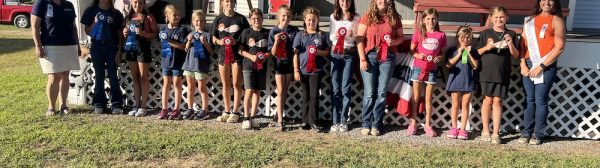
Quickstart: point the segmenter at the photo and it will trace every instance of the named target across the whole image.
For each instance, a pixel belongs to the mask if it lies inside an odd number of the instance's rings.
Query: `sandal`
[[[491,138],[491,143],[494,144],[502,144],[502,143],[501,139],[499,135],[492,135]]]
[[[45,112],[47,113],[45,114],[47,117],[56,115],[56,113],[54,109],[49,109]]]
[[[426,134],[429,138],[432,138],[437,136],[437,134],[434,129],[430,126],[426,126],[424,130],[425,130]]]
[[[491,137],[489,133],[487,133],[487,134],[482,132],[481,135],[481,140],[486,142],[490,142],[491,141]]]
[[[408,129],[407,127],[406,133],[408,136],[412,136],[416,134],[417,129],[416,124],[409,124]]]
[[[71,113],[69,107],[65,106],[61,107],[60,113],[66,115],[70,114]]]

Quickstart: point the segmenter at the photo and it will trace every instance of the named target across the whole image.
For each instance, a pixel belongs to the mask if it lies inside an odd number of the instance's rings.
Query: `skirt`
[[[39,58],[41,68],[44,74],[56,73],[68,71],[73,70],[79,70],[80,66],[78,54],[78,49],[76,45],[70,46],[44,46],[44,49],[46,57],[44,58]]]

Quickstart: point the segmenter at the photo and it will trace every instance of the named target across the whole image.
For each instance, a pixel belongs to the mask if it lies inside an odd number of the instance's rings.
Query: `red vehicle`
[[[33,4],[33,0],[0,0],[0,22],[5,23],[10,23],[14,24],[17,28],[27,28],[31,26],[29,17],[32,11]]]

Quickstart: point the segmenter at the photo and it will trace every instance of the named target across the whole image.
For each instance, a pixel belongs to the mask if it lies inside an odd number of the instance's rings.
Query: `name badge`
[[[543,24],[543,25],[540,31],[539,38],[543,38],[541,39],[545,38],[545,33],[548,27],[548,24]]]
[[[50,4],[47,5],[46,17],[53,17],[53,6]]]

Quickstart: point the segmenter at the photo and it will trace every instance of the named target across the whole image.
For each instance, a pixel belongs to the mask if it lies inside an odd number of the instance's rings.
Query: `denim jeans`
[[[545,137],[546,123],[547,117],[549,112],[548,105],[549,97],[549,93],[552,87],[557,71],[556,62],[555,64],[550,65],[543,71],[544,77],[544,83],[540,84],[534,84],[529,77],[523,77],[523,84],[526,94],[526,108],[524,114],[524,121],[523,126],[522,135],[526,137],[531,137],[533,133],[536,137],[541,138]],[[532,65],[531,60],[526,61],[528,68],[531,69]]]
[[[363,119],[362,128],[375,128],[380,129],[385,113],[384,112],[386,104],[387,89],[389,80],[391,76],[392,62],[394,60],[394,56],[392,53],[388,53],[388,57],[386,61],[380,62],[377,58],[377,52],[368,52],[367,55],[368,69],[365,71],[361,70],[361,72],[364,84],[364,91],[362,113],[362,121]]]
[[[123,103],[122,93],[120,85],[120,81],[117,74],[118,68],[116,61],[116,51],[117,49],[115,45],[105,44],[96,44],[92,43],[91,50],[91,56],[95,73],[94,83],[95,83],[93,100],[92,103],[95,107],[99,107],[104,108],[107,104],[107,99],[106,94],[104,88],[104,81],[107,71],[110,82],[111,105],[113,108],[117,107],[121,107]]]
[[[352,67],[352,61],[355,56],[354,54],[349,54],[339,55],[332,52],[331,63],[332,92],[331,97],[333,109],[333,124],[346,124],[348,116],[349,111],[349,107],[351,96]]]

